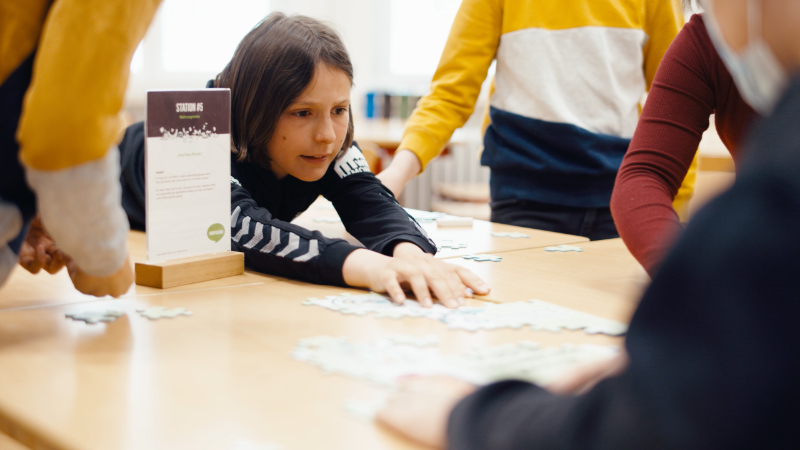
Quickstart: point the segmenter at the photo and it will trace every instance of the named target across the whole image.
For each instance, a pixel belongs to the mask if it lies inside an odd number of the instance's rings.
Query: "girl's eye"
[[[299,111],[294,114],[298,116],[299,117],[306,117],[310,115],[310,112],[308,111]]]
[[[347,108],[345,107],[341,108],[336,108],[333,112],[337,115],[341,115],[346,113],[347,112]]]

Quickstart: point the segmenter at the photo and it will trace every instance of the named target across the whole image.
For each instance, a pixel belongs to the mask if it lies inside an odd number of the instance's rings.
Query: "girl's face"
[[[348,129],[351,81],[343,71],[321,62],[316,68],[314,76],[304,91],[281,115],[271,138],[267,145],[267,152],[271,162],[271,170],[279,180],[289,175],[304,181],[316,181],[322,178],[341,148]]]

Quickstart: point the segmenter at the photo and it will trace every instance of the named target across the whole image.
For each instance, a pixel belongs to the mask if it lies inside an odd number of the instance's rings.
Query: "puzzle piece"
[[[466,255],[461,257],[464,259],[468,259],[479,262],[501,262],[502,258],[494,255],[484,254],[482,255]]]
[[[447,215],[440,212],[431,212],[425,211],[409,208],[404,208],[407,213],[412,217],[419,222],[424,223],[428,223],[432,222],[441,217],[445,217]]]
[[[491,235],[495,237],[508,237],[513,239],[526,238],[530,238],[530,235],[524,234],[525,233],[514,232],[508,233],[510,232],[492,232]]]
[[[87,311],[79,313],[69,313],[64,316],[72,319],[75,321],[83,321],[88,324],[94,324],[100,322],[105,322],[109,323],[124,315],[124,312],[115,310],[109,310],[105,311]]]
[[[309,298],[303,305],[314,305],[342,313],[362,316],[372,314],[377,318],[390,318],[421,317],[442,322],[452,329],[461,329],[471,331],[505,328],[520,328],[527,325],[534,330],[545,330],[557,332],[563,329],[574,330],[581,329],[590,334],[601,333],[611,335],[620,335],[626,332],[627,326],[623,323],[595,316],[538,300],[533,300],[495,304],[487,303],[480,307],[465,306],[455,309],[449,309],[437,303],[430,308],[424,308],[415,300],[406,300],[402,306],[392,303],[388,297],[373,293],[362,295],[329,296],[323,299]]]
[[[340,223],[342,219],[338,218],[314,218],[313,220],[314,222],[331,223]]]
[[[454,249],[454,250],[466,248],[468,244],[465,242],[458,242],[451,240],[443,240],[441,245],[437,245],[437,252],[445,248]]]
[[[186,308],[181,308],[167,309],[166,307],[158,306],[153,307],[136,309],[142,316],[152,320],[157,320],[163,318],[174,318],[180,315],[191,316],[192,312],[186,310]]]
[[[574,246],[566,245],[557,245],[559,246],[551,247],[545,247],[544,251],[551,252],[568,252],[572,251],[577,252],[583,252],[583,248]]]
[[[588,344],[578,345],[565,344],[558,347],[544,347],[535,342],[527,341],[489,347],[476,348],[463,353],[453,354],[444,354],[437,348],[420,348],[409,345],[395,343],[385,338],[369,342],[351,342],[345,337],[318,336],[299,341],[292,355],[294,359],[318,366],[324,371],[364,379],[386,385],[392,385],[401,377],[412,375],[444,375],[453,376],[477,384],[482,384],[509,378],[525,380],[544,385],[556,380],[565,371],[581,364],[610,358],[618,354],[619,348],[612,346],[600,346]],[[366,418],[379,407],[382,399],[377,398],[373,402],[349,401],[344,407],[351,413]]]

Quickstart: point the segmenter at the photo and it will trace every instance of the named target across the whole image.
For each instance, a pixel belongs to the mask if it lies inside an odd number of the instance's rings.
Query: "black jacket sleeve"
[[[427,253],[436,254],[436,246],[424,230],[398,203],[391,192],[369,171],[367,164],[359,148],[354,144],[345,154],[334,162],[334,169],[325,176],[330,178],[324,196],[331,201],[348,232],[361,242],[366,248],[391,257],[393,250],[399,242],[411,242]]]
[[[631,362],[627,372],[598,384],[591,392],[577,397],[556,397],[529,383],[506,381],[484,387],[460,402],[451,414],[448,428],[449,448],[506,450],[528,448],[569,449],[672,449],[797,448],[800,444],[800,344],[800,290],[797,286],[800,263],[796,250],[800,248],[800,114],[800,79],[796,79],[791,90],[771,118],[760,126],[750,144],[733,188],[713,201],[696,215],[654,278],[632,320],[626,343]]]
[[[232,214],[231,218],[232,250],[244,252],[246,265],[260,272],[292,278],[313,283],[346,286],[342,272],[344,261],[349,254],[358,248],[343,240],[326,238],[317,231],[311,231],[287,222],[273,219],[272,214],[265,208],[257,206],[249,192],[233,177],[231,183]]]
[[[128,127],[118,147],[120,152],[121,173],[120,177],[121,185],[121,203],[126,213],[132,229],[145,230],[145,190],[144,167],[144,133],[143,122],[138,122]]]

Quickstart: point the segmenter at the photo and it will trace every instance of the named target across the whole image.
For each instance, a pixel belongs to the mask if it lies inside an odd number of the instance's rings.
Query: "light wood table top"
[[[386,387],[334,374],[325,374],[320,368],[290,359],[298,339],[322,335],[345,336],[354,341],[369,340],[396,334],[438,334],[444,353],[528,339],[547,345],[570,343],[621,344],[621,338],[565,331],[554,333],[526,329],[471,332],[447,330],[445,324],[425,318],[381,319],[343,315],[320,307],[300,305],[307,298],[357,291],[285,281],[210,290],[167,293],[163,295],[100,301],[78,305],[0,311],[0,366],[7,369],[0,371],[0,429],[10,434],[28,436],[27,444],[56,449],[215,449],[254,448],[258,445],[277,444],[287,449],[409,449],[417,447],[390,432],[345,411],[347,400],[369,401],[388,392]],[[89,325],[64,318],[64,313],[109,308],[123,309],[127,315],[110,324]],[[133,312],[139,306],[187,307],[194,316],[150,321]],[[629,301],[607,297],[595,300],[613,310],[635,307]]]
[[[42,271],[35,275],[29,273],[18,265],[12,274],[0,290],[0,310],[97,301],[96,297],[81,294],[73,286],[66,269],[62,269],[58,274],[52,275]],[[252,272],[246,272],[242,275],[167,289],[160,289],[137,285],[133,285],[123,297],[130,297],[150,295],[159,295],[172,292],[207,290],[233,286],[271,282],[283,280],[283,278]],[[129,249],[132,262],[146,261],[145,233],[137,231],[131,231],[129,238]]]
[[[478,220],[474,220],[472,227],[440,227],[434,222],[419,222],[423,228],[436,243],[440,245],[446,240],[451,240],[457,243],[464,242],[468,244],[465,249],[455,249],[443,248],[435,255],[440,258],[452,258],[472,254],[492,253],[534,248],[553,245],[570,244],[588,242],[587,238],[583,237],[507,225]],[[338,215],[327,200],[320,198],[306,211],[295,219],[293,223],[310,230],[317,230],[327,237],[345,239],[352,243],[360,245],[345,229],[343,223],[339,222],[332,223],[315,221],[315,219],[338,219]],[[492,236],[491,232],[517,232],[527,234],[530,238],[521,238],[515,239],[506,237],[500,238]]]
[[[630,253],[620,238],[576,244],[584,252],[548,252],[541,248],[505,252],[497,255],[503,258],[501,262],[479,262],[463,259],[453,259],[448,262],[468,268],[478,275],[493,288],[489,294],[480,298],[499,303],[537,299],[611,319],[628,322],[632,312],[649,282],[646,272]]]

